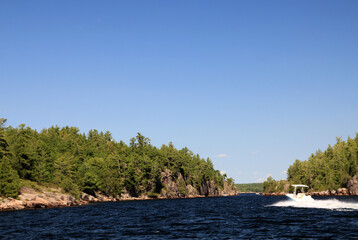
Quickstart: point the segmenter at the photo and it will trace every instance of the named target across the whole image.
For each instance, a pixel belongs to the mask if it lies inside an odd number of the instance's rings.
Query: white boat
[[[312,202],[315,200],[310,196],[305,194],[304,191],[305,188],[308,188],[308,186],[300,184],[296,184],[292,185],[294,187],[294,191],[293,194],[286,194],[287,197],[294,201],[299,202]]]

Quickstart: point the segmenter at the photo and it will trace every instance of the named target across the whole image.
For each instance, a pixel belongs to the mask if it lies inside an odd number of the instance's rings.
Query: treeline
[[[235,184],[235,185],[237,188],[239,192],[253,192],[258,193],[263,191],[263,183],[248,183],[246,184]]]
[[[160,173],[169,168],[175,178],[180,172],[187,184],[191,185],[198,190],[203,182],[213,180],[219,188],[223,187],[225,179],[218,170],[215,170],[210,159],[204,159],[187,148],[177,150],[171,142],[158,148],[150,144],[150,139],[140,134],[130,140],[129,146],[122,141],[118,142],[113,139],[110,132],[100,132],[96,130],[91,130],[86,134],[82,134],[77,127],[52,127],[38,131],[22,125],[16,128],[4,126],[6,120],[1,118],[0,125],[0,195],[15,197],[18,193],[22,180],[28,180],[36,182],[42,185],[57,186],[78,197],[81,192],[92,194],[98,191],[109,196],[120,196],[124,189],[133,196],[138,196],[142,194],[155,195],[159,194],[163,186]]]
[[[279,193],[287,191],[290,187],[290,184],[285,180],[281,180],[277,181],[270,176],[269,176],[265,182],[264,180],[263,187],[263,192],[268,193]]]
[[[288,169],[287,174],[287,180],[289,183],[304,184],[309,186],[311,190],[319,191],[328,190],[337,190],[338,188],[345,187],[347,183],[352,177],[358,173],[358,132],[355,138],[349,138],[345,142],[341,138],[337,138],[337,143],[333,146],[329,145],[325,151],[318,150],[315,154],[313,154],[305,161],[296,160]],[[265,189],[266,192],[272,191],[274,179],[268,179]]]

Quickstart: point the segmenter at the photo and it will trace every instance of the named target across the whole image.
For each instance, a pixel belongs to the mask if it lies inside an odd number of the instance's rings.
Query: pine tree
[[[0,118],[0,159],[8,153],[7,147],[8,147],[7,141],[5,139],[3,126],[5,125],[6,121],[6,119]]]
[[[7,158],[8,157],[3,157],[0,161],[0,196],[9,197],[17,197],[20,186],[20,181],[19,177],[17,173],[14,169],[12,169],[10,162]]]
[[[10,162],[8,158],[11,154],[9,152],[7,148],[8,146],[4,133],[4,129],[3,127],[6,121],[5,119],[1,118],[0,121],[0,196],[9,197],[17,197],[20,186],[20,181],[19,177],[17,173],[14,169],[12,169]]]

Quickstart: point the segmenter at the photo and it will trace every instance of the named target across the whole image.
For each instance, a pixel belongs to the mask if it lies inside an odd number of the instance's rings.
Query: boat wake
[[[350,202],[340,201],[336,199],[329,199],[327,200],[315,200],[311,202],[298,202],[290,200],[280,201],[276,203],[266,206],[269,207],[288,207],[305,208],[309,208],[326,209],[338,211],[358,211],[358,202]]]

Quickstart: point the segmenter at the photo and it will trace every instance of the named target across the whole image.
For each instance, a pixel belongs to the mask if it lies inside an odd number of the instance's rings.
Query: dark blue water
[[[358,210],[350,209],[340,209],[300,208],[289,206],[284,207],[268,206],[287,199],[286,197],[265,197],[254,195],[241,195],[234,197],[224,197],[189,199],[135,201],[94,204],[80,207],[49,209],[28,210],[5,212],[0,212],[0,239],[7,239],[181,239],[185,238],[196,239],[290,239],[294,238],[329,239],[358,239]],[[358,199],[352,197],[339,199],[343,201],[358,204]]]

